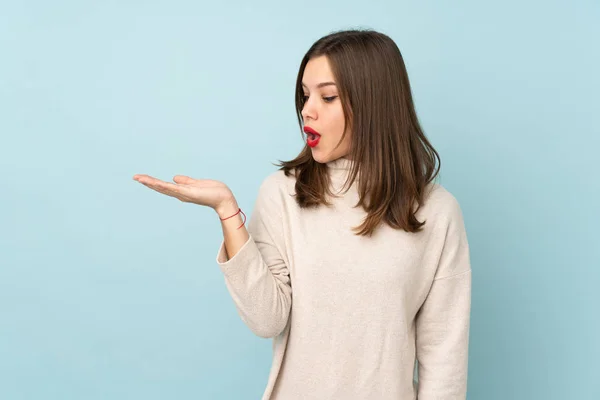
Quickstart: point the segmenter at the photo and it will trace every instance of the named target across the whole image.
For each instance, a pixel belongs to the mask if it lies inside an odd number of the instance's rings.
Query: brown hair
[[[439,155],[429,142],[419,124],[413,102],[408,76],[401,53],[394,41],[386,35],[372,30],[346,30],[332,33],[320,39],[313,44],[302,60],[296,81],[295,102],[298,120],[302,133],[303,119],[301,114],[304,103],[302,80],[307,63],[312,57],[326,56],[337,84],[345,118],[345,126],[351,128],[351,147],[349,157],[354,163],[345,186],[350,187],[360,171],[358,182],[359,201],[355,207],[362,206],[367,215],[362,224],[352,229],[359,235],[371,236],[379,224],[384,222],[393,228],[413,232],[420,231],[425,222],[418,221],[415,215],[424,202],[426,188],[438,175],[441,163]],[[309,147],[306,145],[295,159],[274,164],[288,176],[293,169],[296,178],[295,191],[296,202],[301,208],[314,207],[322,204],[330,206],[325,194],[333,195],[329,187],[330,181],[326,165],[314,161]]]

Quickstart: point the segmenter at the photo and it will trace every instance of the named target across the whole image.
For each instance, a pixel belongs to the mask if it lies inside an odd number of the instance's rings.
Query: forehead
[[[302,82],[306,87],[311,88],[316,88],[319,83],[328,82],[335,82],[333,74],[331,70],[329,62],[326,56],[318,56],[320,57],[311,58],[308,62],[304,70]]]

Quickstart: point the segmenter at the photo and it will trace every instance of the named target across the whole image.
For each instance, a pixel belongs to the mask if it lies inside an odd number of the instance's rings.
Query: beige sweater
[[[358,199],[356,184],[341,198],[334,199],[335,208],[300,209],[291,195],[294,191],[294,178],[276,170],[262,182],[254,208],[246,223],[250,238],[233,258],[227,260],[223,241],[216,258],[241,319],[257,336],[273,338],[273,362],[263,400],[415,400],[453,400],[466,398],[467,369],[471,290],[471,273],[468,244],[460,206],[451,193],[438,184],[434,184],[425,205],[417,214],[419,220],[427,219],[424,231],[415,234],[392,229],[385,224],[370,238],[353,235],[351,227],[359,225],[366,214],[361,208],[353,208]],[[328,163],[334,189],[341,190],[351,165],[349,160],[338,159]],[[412,380],[418,358],[418,384]]]

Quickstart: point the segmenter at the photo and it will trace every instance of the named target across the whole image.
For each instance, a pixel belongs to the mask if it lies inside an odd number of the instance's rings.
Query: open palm
[[[187,202],[210,207],[216,209],[233,198],[233,193],[225,183],[216,180],[206,179],[194,179],[190,177],[181,175],[176,175],[173,179],[174,183],[166,182],[144,174],[135,174],[133,179],[158,192],[178,199],[183,202]]]

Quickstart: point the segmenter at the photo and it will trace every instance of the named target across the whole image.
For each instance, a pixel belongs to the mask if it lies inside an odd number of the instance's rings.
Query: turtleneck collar
[[[351,170],[353,163],[353,161],[349,159],[342,157],[337,159],[330,161],[326,163],[330,170],[349,171]]]
[[[335,192],[341,191],[345,184],[346,180],[349,176],[352,168],[354,164],[353,160],[345,158],[340,158],[333,160],[326,163],[331,180],[331,184]],[[356,185],[358,181],[355,181],[352,186]],[[359,179],[359,175],[357,175],[357,180]]]

